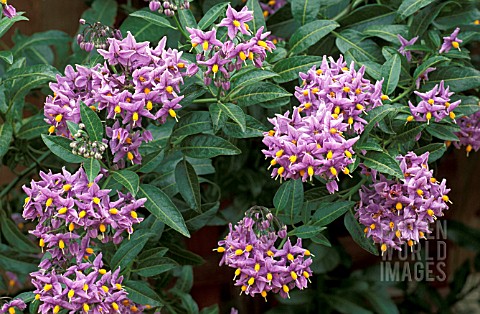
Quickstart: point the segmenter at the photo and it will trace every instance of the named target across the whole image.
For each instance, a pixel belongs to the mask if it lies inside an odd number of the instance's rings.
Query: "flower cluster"
[[[57,273],[56,269],[48,269],[48,266],[43,265],[45,261],[40,264],[41,269],[31,274],[32,278],[32,283],[35,288],[35,302],[40,301],[39,311],[42,313],[57,313],[65,309],[70,311],[70,313],[88,312],[93,311],[93,313],[130,313],[141,312],[144,307],[133,303],[127,298],[127,293],[122,286],[123,276],[119,276],[120,269],[113,271],[108,271],[103,267],[102,256],[100,252],[92,261],[88,260],[69,267],[61,274]]]
[[[437,123],[448,116],[455,122],[455,113],[452,111],[460,104],[461,100],[450,103],[450,98],[454,93],[449,91],[449,87],[445,88],[443,79],[439,84],[435,85],[433,89],[427,92],[423,93],[417,91],[413,92],[422,99],[415,107],[409,100],[409,105],[412,115],[407,118],[407,123],[414,120],[419,121],[427,121],[428,124],[433,117]]]
[[[237,11],[229,5],[226,12],[226,16],[217,27],[226,27],[229,40],[222,43],[216,37],[217,30],[214,28],[210,31],[204,32],[199,29],[187,28],[193,48],[202,47],[197,54],[198,64],[205,66],[207,69],[204,74],[204,79],[205,85],[210,85],[213,81],[216,87],[220,87],[225,91],[230,89],[230,78],[233,71],[238,70],[251,61],[255,67],[261,67],[266,57],[266,52],[275,49],[275,45],[270,41],[266,39],[271,32],[263,33],[263,27],[258,29],[257,33],[253,35],[247,23],[253,19],[253,12],[244,7],[241,11]]]
[[[373,183],[369,186],[362,186],[360,193],[360,201],[356,214],[360,222],[366,227],[364,231],[367,237],[371,237],[375,243],[381,244],[382,253],[386,251],[388,247],[401,250],[401,245],[406,244],[411,247],[428,233],[430,233],[429,224],[442,215],[448,208],[449,197],[447,195],[450,190],[446,188],[446,182],[444,178],[440,183],[433,175],[433,170],[428,169],[428,152],[418,157],[413,151],[403,156],[396,157],[400,162],[400,166],[405,178],[399,181],[387,179],[382,174],[377,178],[376,173],[372,170],[372,177]]]
[[[125,230],[129,235],[133,233],[133,224],[140,223],[144,218],[138,217],[137,210],[145,204],[146,199],[135,200],[131,195],[118,192],[115,201],[109,197],[110,190],[101,190],[97,182],[103,177],[102,173],[90,183],[84,171],[81,167],[76,173],[71,173],[63,169],[62,173],[55,174],[40,172],[41,181],[32,181],[30,187],[23,186],[26,195],[23,217],[28,220],[39,220],[36,228],[29,232],[40,239],[39,244],[42,250],[46,249],[50,256],[41,262],[39,271],[31,274],[36,290],[36,299],[42,302],[40,309],[43,314],[52,310],[57,313],[64,308],[74,311],[82,309],[86,312],[94,307],[102,308],[103,313],[115,313],[126,298],[126,293],[121,286],[122,278],[118,276],[120,269],[110,272],[102,270],[101,253],[96,256],[92,263],[91,259],[95,254],[95,247],[97,240],[106,243],[112,241],[116,244],[121,243]]]
[[[332,193],[339,189],[336,180],[340,171],[348,175],[350,171],[347,167],[354,161],[352,147],[358,139],[358,136],[346,140],[345,135],[362,133],[367,122],[361,117],[373,108],[382,105],[381,100],[389,98],[381,95],[382,81],[378,82],[374,85],[364,78],[364,67],[360,68],[358,72],[354,69],[354,62],[349,69],[341,56],[338,61],[330,60],[329,64],[325,56],[319,70],[315,66],[306,73],[299,74],[303,81],[303,85],[296,88],[295,94],[301,105],[294,109],[291,118],[289,112],[268,120],[274,125],[273,130],[264,133],[263,143],[268,146],[268,150],[263,150],[264,156],[273,158],[270,163],[272,167],[278,165],[272,172],[272,177],[278,177],[286,179],[296,179],[301,178],[303,182],[317,174],[327,180],[327,189]]]
[[[24,312],[23,311],[26,307],[26,305],[24,301],[20,299],[15,299],[13,300],[2,305],[2,306],[0,309],[0,314],[2,314],[6,313],[11,314],[20,313],[20,311]],[[19,311],[16,310],[18,309]]]
[[[77,34],[77,42],[82,50],[89,52],[93,50],[94,48],[99,49],[106,49],[108,45],[107,42],[107,38],[114,38],[118,40],[122,40],[122,35],[120,31],[121,30],[113,29],[99,22],[92,24],[87,23],[84,19],[80,19],[79,22],[82,25],[86,25],[81,34]]]
[[[457,27],[450,36],[444,37],[443,38],[444,41],[439,51],[439,53],[446,53],[451,50],[452,47],[459,50],[460,52],[460,43],[462,43],[462,40],[457,37],[461,29]]]
[[[478,111],[472,115],[461,117],[458,122],[458,126],[460,127],[460,131],[455,134],[459,137],[459,141],[454,142],[455,147],[459,149],[460,147],[464,146],[467,153],[467,157],[472,150],[477,151],[480,149],[480,111]]]
[[[12,6],[7,3],[7,0],[0,0],[0,4],[2,5],[2,14],[6,17],[11,19],[17,15],[15,7]]]
[[[281,248],[277,249],[274,244],[278,238],[285,239],[287,235],[286,226],[281,227],[280,222],[265,208],[255,206],[246,212],[246,217],[233,227],[230,223],[230,231],[226,238],[218,243],[219,247],[215,250],[223,254],[220,265],[225,264],[235,269],[235,285],[241,287],[241,292],[251,296],[259,294],[266,299],[267,292],[278,293],[284,298],[289,297],[289,291],[295,287],[302,289],[307,288],[307,282],[312,275],[310,267],[312,260],[310,251],[303,248],[300,237],[294,246],[288,238]],[[280,229],[276,232],[275,225]]]
[[[268,0],[268,2],[260,2],[260,5],[263,11],[264,18],[265,17],[267,17],[275,13],[288,3],[287,2],[286,0]]]
[[[383,81],[378,81],[374,84],[364,78],[365,70],[363,65],[357,72],[353,61],[348,68],[341,55],[337,62],[330,57],[328,61],[325,55],[319,69],[315,65],[306,73],[300,73],[300,77],[303,81],[302,86],[296,88],[295,96],[300,103],[301,112],[307,115],[315,115],[320,108],[328,107],[332,103],[333,110],[331,113],[333,119],[344,121],[351,128],[353,125],[353,131],[358,134],[362,134],[366,121],[361,117],[375,107],[382,105],[382,100],[388,100],[387,96],[382,94],[382,85]]]
[[[183,83],[183,77],[194,75],[197,70],[197,66],[181,59],[182,53],[174,49],[165,49],[166,40],[165,36],[154,49],[150,48],[148,42],[141,42],[137,43],[134,37],[129,33],[123,41],[115,38],[108,38],[108,50],[97,50],[106,59],[104,64],[98,64],[92,68],[88,68],[77,65],[76,70],[71,66],[67,66],[65,70],[65,76],[57,76],[57,82],[51,83],[50,87],[55,95],[47,97],[44,110],[47,123],[51,125],[49,132],[68,137],[72,136],[67,127],[67,120],[78,124],[81,120],[80,113],[80,106],[82,102],[98,113],[106,123],[107,131],[107,138],[103,140],[109,142],[111,151],[119,168],[125,167],[125,162],[141,163],[141,157],[137,150],[141,143],[152,139],[150,132],[144,129],[146,124],[143,120],[150,119],[164,123],[168,116],[177,119],[177,110],[181,107],[180,102],[183,97],[180,93],[180,87]]]
[[[180,9],[181,10],[190,8],[190,4],[188,0],[183,0],[185,1],[179,0],[144,0],[149,2],[149,9],[154,12],[163,13],[167,16],[174,16],[176,11]]]

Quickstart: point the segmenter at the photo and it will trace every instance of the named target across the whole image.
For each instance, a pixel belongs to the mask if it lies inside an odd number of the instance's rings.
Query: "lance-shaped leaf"
[[[162,300],[158,295],[146,282],[142,281],[127,280],[123,284],[125,289],[128,293],[128,298],[134,302],[140,304],[147,304],[153,307],[160,306],[162,305]],[[188,10],[178,10],[181,11],[190,11]]]
[[[264,27],[266,26],[265,22],[265,18],[263,14],[263,11],[260,5],[258,0],[248,0],[246,4],[246,6],[249,10],[253,11],[253,20],[249,22],[250,28],[254,34],[257,32],[260,27]],[[265,28],[264,31],[266,31]]]
[[[245,114],[242,109],[238,106],[231,103],[218,103],[218,105],[222,111],[226,113],[229,118],[231,119],[240,126],[241,130],[244,132],[246,131],[246,127]]]
[[[381,152],[369,151],[365,156],[359,155],[363,160],[363,163],[368,167],[376,170],[382,173],[392,175],[398,178],[402,178],[404,177],[403,173],[400,168],[398,161],[389,155]]]
[[[282,184],[275,195],[273,202],[276,209],[285,213],[289,220],[288,223],[292,224],[294,220],[295,216],[299,214],[302,208],[303,204],[304,195],[303,190],[303,185],[301,180],[289,180]]]
[[[344,215],[344,224],[346,228],[352,237],[354,241],[364,249],[371,253],[375,255],[379,255],[378,251],[372,240],[370,238],[366,238],[362,227],[356,219],[354,215],[350,210]]]
[[[215,157],[221,155],[236,155],[241,153],[240,149],[239,149],[229,142],[219,137],[212,135],[206,135],[203,134],[199,135],[195,135],[187,137],[186,139],[182,141],[180,148],[184,153],[187,156],[194,158],[210,158]]]
[[[290,53],[295,54],[299,53],[305,50],[319,41],[340,25],[334,21],[326,20],[317,20],[309,23],[299,28],[292,36],[289,43],[290,47]]]
[[[252,117],[246,114],[246,127],[245,131],[242,131],[239,125],[233,122],[227,121],[223,129],[226,135],[231,137],[238,138],[246,138],[259,137],[263,136],[263,132],[268,131],[268,128],[259,121]]]
[[[261,83],[252,84],[245,87],[230,95],[230,100],[235,103],[242,107],[249,106],[283,97],[288,97],[292,95],[281,87],[275,84],[267,82],[259,82]]]
[[[112,172],[112,176],[114,180],[121,184],[135,197],[139,189],[139,177],[135,172],[128,170],[118,170],[120,171],[116,171]]]
[[[168,20],[164,18],[159,15],[149,11],[136,11],[132,13],[131,12],[130,16],[137,17],[147,21],[153,24],[158,26],[163,27],[174,29],[176,29],[176,28],[172,26]]]
[[[319,65],[322,61],[322,57],[318,56],[295,56],[280,61],[275,64],[273,70],[279,75],[272,79],[277,83],[282,83],[298,79],[298,73],[307,71],[314,65]]]
[[[83,164],[83,166],[89,182],[93,182],[95,178],[98,174],[100,171],[100,164],[98,160],[92,157],[93,158],[88,158]]]
[[[295,20],[299,22],[303,25],[316,19],[319,12],[322,1],[320,0],[291,0],[291,8],[292,14]]]
[[[225,8],[226,8],[229,2],[220,2],[222,3],[218,3],[209,9],[204,15],[200,21],[199,20],[198,26],[201,30],[205,30],[211,25],[225,12]]]
[[[382,87],[384,94],[389,95],[393,93],[398,84],[399,79],[401,70],[401,59],[399,54],[393,53],[389,59],[382,65],[381,70],[381,75],[384,79]]]
[[[119,248],[115,253],[112,258],[110,263],[113,269],[120,267],[122,271],[130,264],[134,261],[134,260],[141,251],[151,236],[155,235],[148,230],[137,230],[133,235],[130,240],[123,241]]]
[[[80,163],[86,161],[86,158],[78,155],[74,155],[70,146],[71,141],[64,137],[58,136],[50,136],[42,133],[42,139],[46,145],[53,153],[67,162],[72,163]]]
[[[186,237],[191,237],[185,223],[184,219],[179,210],[168,196],[158,188],[152,185],[142,184],[139,190],[138,197],[147,199],[145,206],[149,211],[161,221],[173,229],[179,232]]]
[[[0,159],[6,154],[9,148],[11,140],[12,140],[13,133],[13,129],[11,123],[7,122],[4,122],[0,127]]]
[[[209,105],[209,110],[211,121],[212,121],[213,129],[215,133],[219,131],[224,125],[226,121],[228,118],[225,112],[223,112],[217,102]]]
[[[92,142],[93,141],[102,141],[103,135],[103,126],[101,121],[96,112],[83,103],[80,103],[80,109],[81,119],[85,126],[85,128]]]
[[[404,19],[417,12],[424,7],[435,1],[436,0],[403,0],[401,4],[397,11],[401,18]]]
[[[177,164],[175,171],[175,177],[177,186],[182,197],[193,210],[200,211],[201,207],[201,200],[200,187],[197,175],[194,168],[189,162],[184,159]]]
[[[339,201],[341,202],[336,202],[321,204],[319,208],[315,212],[313,216],[312,220],[316,226],[324,226],[329,224],[349,210],[356,204],[352,201]]]
[[[325,229],[325,227],[312,225],[304,225],[294,229],[287,234],[290,236],[296,236],[300,238],[305,239],[311,238],[317,235],[323,230]]]

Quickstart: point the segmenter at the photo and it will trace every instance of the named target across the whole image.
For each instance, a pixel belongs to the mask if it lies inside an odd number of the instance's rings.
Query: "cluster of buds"
[[[233,227],[229,225],[230,231],[224,240],[218,242],[219,246],[216,251],[223,254],[220,265],[224,264],[235,269],[235,285],[241,287],[241,292],[251,296],[259,294],[266,299],[268,293],[277,293],[284,298],[289,297],[289,291],[296,287],[302,290],[306,288],[312,274],[310,267],[312,260],[310,251],[302,247],[302,242],[300,237],[294,246],[287,236],[287,230],[269,210],[263,207],[254,206],[245,213],[245,217]],[[275,243],[278,238],[285,240],[279,249],[275,248]]]
[[[7,0],[0,0],[0,4],[2,5],[2,14],[6,17],[10,19],[16,16],[17,15],[15,7],[12,6],[7,3]]]
[[[177,120],[177,110],[181,108],[180,102],[184,96],[180,94],[180,87],[183,83],[183,77],[194,75],[198,69],[195,64],[191,64],[181,58],[183,53],[173,49],[165,49],[166,37],[161,40],[156,48],[149,48],[149,42],[137,42],[129,32],[125,39],[108,38],[108,50],[98,49],[99,54],[104,57],[105,62],[90,68],[77,65],[76,70],[70,65],[65,68],[65,76],[57,76],[57,82],[51,83],[50,87],[55,95],[47,97],[45,105],[45,121],[51,125],[48,132],[67,137],[71,137],[66,121],[81,123],[80,106],[83,102],[102,117],[102,121],[106,121],[106,143],[110,143],[110,150],[113,155],[118,168],[125,168],[126,162],[141,163],[141,156],[138,151],[140,144],[152,139],[150,132],[145,130],[146,125],[150,119],[164,124],[168,116]],[[99,150],[101,143],[97,143]]]
[[[446,188],[446,182],[444,178],[440,183],[433,175],[433,170],[428,169],[428,152],[418,157],[413,151],[403,156],[396,157],[400,162],[400,166],[405,178],[399,181],[387,179],[381,174],[377,179],[377,173],[372,170],[371,175],[373,183],[368,186],[362,186],[360,193],[360,201],[356,214],[360,223],[366,226],[364,231],[367,237],[372,238],[374,242],[380,244],[382,255],[389,247],[399,250],[405,244],[412,248],[422,238],[426,238],[426,234],[431,233],[429,226],[438,217],[443,216],[448,207],[449,198],[447,194],[451,190]]]
[[[270,32],[263,33],[263,27],[259,28],[256,34],[252,33],[247,23],[253,20],[253,12],[246,7],[238,12],[229,5],[226,11],[226,17],[217,26],[226,28],[229,40],[222,42],[216,38],[216,29],[204,32],[200,29],[186,28],[190,34],[192,49],[198,49],[197,58],[198,64],[205,66],[207,69],[204,74],[204,81],[205,85],[210,85],[213,81],[214,85],[223,89],[222,93],[230,89],[230,78],[233,72],[240,69],[250,61],[257,68],[262,67],[267,51],[271,52],[276,47],[271,41],[266,39],[269,36]]]
[[[77,133],[72,134],[73,140],[70,144],[70,146],[74,155],[80,155],[86,158],[90,158],[101,159],[103,154],[108,147],[108,144],[98,141],[90,141],[89,134],[84,130],[86,126],[82,123],[80,123]]]
[[[415,107],[409,100],[409,105],[412,115],[407,117],[407,122],[416,121],[427,121],[428,124],[433,117],[436,122],[439,122],[447,116],[455,122],[456,114],[452,111],[461,103],[461,99],[450,104],[450,98],[454,93],[449,91],[449,87],[445,88],[443,79],[439,84],[435,85],[433,89],[427,92],[423,93],[417,91],[413,92],[422,99]]]
[[[81,49],[89,52],[93,50],[94,48],[99,49],[106,49],[108,45],[107,42],[107,38],[111,38],[122,39],[122,35],[119,29],[114,29],[99,22],[95,22],[94,24],[87,23],[84,19],[80,19],[79,22],[82,25],[86,25],[81,34],[77,34],[77,42]]]
[[[152,11],[157,12],[161,14],[163,13],[167,16],[174,16],[176,11],[190,8],[190,4],[188,0],[153,0],[144,0],[149,2],[149,9]]]
[[[480,111],[478,111],[472,115],[461,117],[458,122],[458,126],[460,127],[460,131],[455,133],[459,137],[459,141],[454,142],[455,147],[459,149],[464,145],[467,155],[467,157],[472,150],[477,151],[480,149]]]
[[[120,285],[122,278],[118,276],[120,269],[110,272],[102,270],[102,254],[97,251],[98,241],[104,243],[111,242],[118,244],[122,241],[124,233],[133,234],[133,224],[139,223],[144,219],[138,216],[137,211],[145,203],[146,199],[135,200],[131,195],[118,192],[114,200],[109,196],[110,190],[101,190],[97,183],[102,177],[101,173],[90,183],[82,167],[74,174],[64,170],[57,174],[40,172],[40,181],[32,181],[30,187],[24,186],[23,188],[27,195],[24,206],[23,217],[28,220],[38,220],[36,228],[29,232],[39,239],[39,246],[49,253],[49,258],[43,259],[39,266],[40,270],[31,274],[36,290],[36,299],[41,301],[40,309],[41,313],[58,313],[62,309],[87,312],[95,307],[102,308],[103,313],[116,313],[126,297],[126,293]],[[95,256],[94,262],[90,260]]]
[[[63,310],[67,310],[71,313],[89,312],[98,313],[135,313],[143,311],[144,306],[135,304],[128,299],[126,290],[122,287],[123,276],[119,276],[120,268],[114,271],[103,269],[102,253],[99,253],[93,260],[87,259],[82,262],[63,270],[52,268],[43,261],[40,265],[40,270],[31,274],[33,284],[35,288],[35,302],[41,302],[39,309],[39,313],[58,313]]]

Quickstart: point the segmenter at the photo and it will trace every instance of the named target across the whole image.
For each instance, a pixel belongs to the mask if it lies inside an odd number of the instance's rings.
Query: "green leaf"
[[[0,221],[1,231],[4,237],[10,245],[19,251],[29,253],[39,253],[39,248],[34,244],[21,232],[13,221],[9,217],[8,219],[3,213],[0,217]]]
[[[263,14],[263,11],[259,3],[259,0],[248,0],[246,4],[246,7],[251,11],[253,11],[253,20],[248,23],[254,35],[258,30],[261,26],[265,27],[266,26],[265,22],[265,18]],[[266,31],[266,29],[263,30]]]
[[[290,97],[283,97],[279,98],[265,102],[258,104],[262,107],[268,109],[272,109],[277,108],[290,104]]]
[[[11,65],[13,62],[13,55],[11,51],[0,51],[0,59],[4,60],[6,62]]]
[[[332,246],[330,242],[323,234],[320,233],[310,239],[314,243],[322,245],[329,247],[331,247]]]
[[[191,208],[199,212],[201,208],[201,200],[200,187],[197,175],[192,165],[185,160],[181,160],[177,165],[175,171],[175,177],[178,188],[180,193],[182,197]]]
[[[229,103],[224,104],[222,103],[218,103],[218,105],[222,111],[226,113],[227,115],[231,119],[240,126],[241,130],[244,132],[246,131],[246,127],[245,114],[241,108],[236,105]]]
[[[444,62],[449,61],[449,59],[445,57],[439,56],[434,56],[423,61],[421,65],[416,68],[413,77],[415,80],[423,74],[427,68],[432,67],[434,67],[436,64]]]
[[[356,50],[358,54],[362,56],[363,61],[369,60],[371,61],[380,62],[382,58],[380,49],[377,44],[373,41],[369,39],[363,39],[363,35],[359,32],[354,30],[345,30],[340,33],[334,33],[336,37],[336,44],[338,48],[343,54],[350,49]]]
[[[312,218],[312,220],[315,226],[325,226],[329,224],[349,210],[356,204],[352,201],[337,201],[339,202],[326,203],[320,204],[320,206],[315,212]]]
[[[450,98],[452,98],[452,102],[460,99],[461,101],[460,105],[454,110],[457,115],[462,115],[467,116],[472,114],[480,110],[480,101],[479,97],[474,96],[454,95]]]
[[[81,103],[80,106],[81,121],[85,124],[85,128],[89,136],[91,141],[96,141],[101,142],[103,137],[103,126],[101,121],[96,112],[83,103]]]
[[[8,122],[6,122],[0,126],[0,160],[7,152],[10,146],[10,143],[12,139],[13,134],[13,130],[12,125]]]
[[[135,197],[139,189],[139,177],[135,172],[128,170],[121,170],[117,171],[114,171],[111,173],[114,180],[121,184]]]
[[[241,89],[234,93],[230,95],[230,100],[235,103],[242,107],[256,105],[259,103],[276,99],[282,97],[289,97],[292,95],[281,87],[275,84],[267,82],[261,82],[259,83],[251,84]]]
[[[384,106],[380,106],[373,109],[368,112],[368,116],[365,117],[365,120],[368,122],[362,134],[361,140],[363,143],[363,140],[368,137],[367,136],[375,125],[382,120],[389,114],[393,112],[396,112],[398,108],[392,105],[382,105]]]
[[[198,28],[197,23],[194,16],[193,15],[192,11],[188,9],[184,9],[186,10],[178,10],[177,12],[180,23],[183,29],[186,31],[186,27],[194,28]]]
[[[365,166],[376,170],[380,172],[385,174],[389,174],[398,178],[402,178],[404,177],[403,173],[400,168],[398,161],[386,153],[370,151],[365,156],[359,155],[362,159]]]
[[[323,230],[325,229],[325,227],[308,225],[303,225],[292,230],[287,234],[290,236],[296,236],[300,238],[305,239],[311,238],[317,235]]]
[[[205,30],[217,20],[225,11],[225,9],[229,3],[230,2],[222,2],[215,5],[208,10],[204,15],[200,21],[199,20],[198,26],[201,30]]]
[[[319,41],[340,25],[334,21],[326,20],[318,20],[308,23],[301,27],[294,33],[290,39],[289,43],[290,47],[290,54],[296,54],[301,52],[305,50]],[[307,2],[310,0],[304,0]]]
[[[387,95],[391,95],[397,86],[399,80],[401,69],[401,59],[399,54],[395,53],[382,65],[381,74],[384,79],[383,86],[382,84],[383,93]]]
[[[132,263],[137,256],[141,251],[147,242],[154,234],[147,230],[137,230],[133,235],[130,240],[123,241],[118,249],[113,256],[111,260],[110,264],[113,270],[120,267],[123,272],[127,266]]]
[[[365,295],[367,299],[371,303],[375,313],[384,314],[398,314],[399,311],[396,305],[386,290],[370,291],[366,290],[368,291],[364,291]]]
[[[230,94],[234,94],[235,93],[242,88],[248,85],[273,77],[278,76],[275,72],[255,68],[249,71],[234,75],[231,79],[232,84],[232,88]]]
[[[160,164],[163,160],[164,159],[165,151],[164,150],[160,150],[149,155],[142,159],[142,163],[140,168],[136,171],[138,172],[143,173],[148,173],[156,171]]]
[[[167,36],[172,27],[167,27],[161,26],[150,21],[146,19],[144,19],[130,15],[125,20],[121,25],[120,29],[124,37],[129,32],[134,36],[137,42],[144,41],[156,42],[160,40],[163,36]],[[150,12],[147,7],[144,10],[136,12]]]
[[[1,269],[10,271],[18,274],[22,274],[27,275],[32,272],[37,271],[38,271],[38,266],[35,264],[29,263],[15,259],[4,256],[0,253],[0,267]]]
[[[303,190],[303,185],[301,180],[289,180],[282,184],[276,193],[273,200],[274,205],[277,210],[285,213],[289,219],[289,224],[293,223],[295,216],[299,215],[303,206],[304,195]]]
[[[355,147],[354,150],[357,151],[362,150],[373,151],[377,151],[382,152],[383,150],[382,146],[379,144],[378,140],[374,139],[375,138],[368,137],[366,141],[362,142],[357,142],[354,147]]]
[[[434,85],[439,83],[442,79],[444,81],[445,85],[450,87],[450,91],[457,92],[465,91],[471,89],[480,87],[480,71],[470,67],[463,67],[450,66],[446,67],[440,67],[429,75],[429,80],[426,84],[422,89],[427,90],[431,89]]]
[[[360,314],[372,314],[372,312],[363,308],[355,303],[350,301],[342,296],[335,295],[329,294],[325,299],[325,300],[332,308],[341,313],[347,314],[351,313]]]
[[[171,25],[169,21],[161,16],[150,11],[137,11],[132,13],[131,12],[130,16],[136,17],[147,21],[152,24],[162,27],[168,28],[176,30],[176,28],[172,26]]]
[[[200,314],[219,314],[219,308],[218,304],[214,304],[214,305],[207,307],[203,307],[201,311],[200,310]]]
[[[98,160],[94,158],[87,158],[87,159],[83,164],[83,166],[89,182],[93,182],[94,180],[97,176],[100,171],[100,164]]]
[[[16,16],[10,19],[8,18],[2,18],[0,21],[0,37],[2,37],[14,24],[15,23],[22,20],[26,21],[30,20],[28,18],[21,15],[19,14],[23,14],[22,12],[18,12]]]
[[[185,224],[185,222],[180,212],[171,200],[166,194],[156,187],[151,185],[142,184],[139,191],[138,196],[140,198],[148,198],[144,206],[156,217],[170,227],[185,236],[190,238],[190,235]]]
[[[17,138],[28,140],[31,140],[35,138],[40,137],[41,134],[46,132],[48,130],[48,126],[44,120],[44,116],[43,113],[30,118],[25,124],[24,123],[16,135]]]
[[[182,137],[190,135],[195,134],[212,131],[212,125],[209,112],[205,111],[193,111],[195,112],[190,112],[183,116],[179,120],[179,121],[175,126],[175,128],[172,134],[173,137]]]
[[[153,307],[162,306],[162,301],[155,291],[151,289],[149,285],[145,282],[141,281],[126,280],[123,284],[125,289],[128,293],[128,298],[134,302],[140,304],[147,304]],[[178,10],[181,11],[188,11],[186,10]]]
[[[403,128],[401,132],[399,132],[390,139],[398,143],[404,143],[416,138],[417,135],[424,130],[427,126],[425,122],[411,122],[406,125]]]
[[[245,131],[242,131],[238,124],[228,121],[225,124],[223,130],[227,136],[235,138],[248,138],[259,137],[263,136],[263,132],[268,131],[268,128],[259,121],[252,117],[246,114],[246,127]]]
[[[209,109],[211,121],[212,121],[213,129],[215,133],[219,131],[224,125],[227,119],[228,119],[227,115],[223,112],[217,102],[209,105]]]
[[[42,140],[51,151],[56,155],[67,162],[72,163],[80,163],[86,161],[86,158],[78,155],[74,155],[70,146],[71,141],[64,137],[58,136],[50,136],[42,133]]]
[[[275,64],[273,69],[279,76],[272,79],[277,83],[283,83],[298,79],[298,72],[306,72],[314,65],[319,65],[322,61],[322,57],[318,56],[296,56],[281,60]]]
[[[205,135],[193,135],[188,137],[182,141],[180,148],[185,155],[194,158],[210,158],[215,157],[221,155],[237,155],[241,153],[240,149],[235,146],[229,142],[220,137],[212,135]]]
[[[430,124],[426,129],[427,132],[433,136],[434,136],[439,139],[447,141],[457,141],[459,140],[456,134],[454,133],[458,130],[455,128],[445,124],[431,123]]]
[[[168,256],[177,262],[181,265],[200,265],[204,263],[204,259],[200,256],[192,252],[185,249],[178,245],[171,243],[168,246],[169,250],[167,254]]]
[[[399,34],[406,38],[408,30],[407,25],[372,25],[368,27],[363,31],[364,35],[371,37],[371,36],[378,37],[394,44],[398,44],[399,42],[397,35]]]
[[[62,43],[66,44],[71,41],[71,37],[66,33],[61,31],[55,30],[48,30],[50,31],[36,33],[31,36],[27,37],[26,36],[17,42],[12,50],[14,57],[18,56],[18,54],[23,52],[27,49],[36,49],[37,46],[48,45],[58,45]]]
[[[429,153],[428,163],[432,163],[442,157],[446,151],[446,145],[443,143],[432,143],[417,149],[413,152],[418,155],[421,155],[426,152],[430,152]]]
[[[421,36],[428,28],[432,22],[438,15],[445,5],[452,3],[454,1],[445,1],[437,5],[433,4],[426,7],[416,14],[414,19],[412,19],[412,23],[410,27],[410,33],[413,37],[417,36]]]
[[[144,277],[152,277],[171,270],[175,268],[178,264],[173,260],[169,258],[165,257],[161,257],[159,258],[156,257],[152,258],[147,258],[146,260],[140,261],[138,265],[132,271]]]
[[[304,25],[316,19],[319,12],[322,0],[292,0],[291,5],[291,9],[293,17],[299,22]]]
[[[397,11],[397,12],[402,19],[404,19],[417,12],[422,8],[426,6],[435,1],[436,0],[403,0],[401,4]]]
[[[346,228],[352,237],[355,242],[361,247],[367,251],[375,255],[379,255],[378,251],[372,240],[366,238],[365,234],[361,226],[356,219],[352,211],[348,211],[344,217],[344,224]]]
[[[349,13],[348,15],[340,19],[339,23],[343,26],[354,30],[361,31],[372,25],[388,25],[392,24],[396,17],[396,13],[386,6],[382,5],[373,4],[369,5],[362,6]]]
[[[178,277],[177,281],[175,284],[174,288],[179,291],[185,292],[189,292],[192,289],[193,285],[193,269],[191,265],[186,265],[179,268],[174,276]],[[190,313],[192,312],[187,312]]]

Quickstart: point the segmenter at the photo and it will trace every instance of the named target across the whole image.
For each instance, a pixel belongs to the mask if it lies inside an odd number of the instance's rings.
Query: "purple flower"
[[[415,119],[417,121],[427,121],[428,124],[433,117],[437,123],[448,116],[455,121],[456,114],[452,111],[460,104],[461,100],[450,103],[450,98],[454,93],[449,91],[449,87],[445,88],[444,85],[444,81],[441,81],[440,84],[435,85],[433,89],[427,92],[423,93],[417,91],[413,92],[422,99],[415,107],[410,100],[409,105],[412,115],[407,118],[407,122]]]
[[[312,262],[310,250],[303,249],[301,239],[297,240],[296,244],[292,245],[289,238],[280,250],[275,248],[275,242],[286,229],[266,208],[255,206],[245,213],[246,217],[235,226],[229,225],[230,231],[224,240],[218,242],[219,246],[216,251],[223,254],[220,265],[224,264],[235,269],[235,285],[241,287],[241,292],[252,296],[259,294],[266,299],[268,292],[279,293],[281,297],[285,298],[289,297],[289,291],[296,286],[300,289],[306,288],[312,272],[309,266]],[[275,228],[279,229],[278,233]]]
[[[479,111],[468,116],[461,117],[458,122],[459,128],[460,126],[460,131],[455,133],[459,137],[459,141],[452,142],[456,148],[460,148],[464,145],[467,155],[467,157],[472,150],[477,151],[480,149],[480,111]]]
[[[16,9],[11,5],[5,4],[3,8],[3,15],[10,19],[16,16]]]
[[[436,70],[436,68],[432,67],[428,67],[430,68],[425,69],[425,71],[420,74],[418,78],[417,78],[415,82],[417,90],[418,88],[419,90],[421,81],[423,81],[424,84],[427,80],[428,82],[428,73],[432,72]]]
[[[198,29],[195,29],[187,27],[187,30],[190,34],[190,39],[192,43],[192,47],[196,47],[197,45],[201,44],[203,51],[206,51],[211,49],[216,46],[221,48],[223,44],[217,39],[216,38],[216,29],[212,29],[211,31],[204,32]]]
[[[411,247],[427,234],[431,232],[428,226],[438,217],[443,216],[443,212],[449,208],[446,202],[450,202],[447,195],[450,190],[446,188],[446,180],[439,182],[433,175],[433,171],[428,169],[428,152],[420,156],[411,152],[403,156],[396,157],[400,162],[400,167],[404,175],[404,179],[397,181],[388,179],[381,175],[372,174],[372,182],[368,187],[363,185],[360,194],[360,203],[357,208],[357,216],[359,220],[365,227],[365,233],[367,237],[371,237],[375,243],[381,244],[382,255],[390,247],[400,250],[402,245],[406,244]]]
[[[418,39],[419,37],[417,36],[408,41],[399,34],[397,34],[397,38],[399,39],[401,46],[398,50],[400,53],[401,54],[406,57],[407,61],[410,62],[412,58],[411,51],[404,49],[407,48],[409,46],[414,45],[414,44]]]
[[[235,38],[238,31],[245,35],[249,35],[248,25],[245,24],[253,19],[253,11],[249,11],[246,6],[242,8],[239,12],[232,8],[229,3],[226,13],[226,18],[224,18],[218,26],[223,26],[227,27],[228,37],[233,40]]]
[[[457,37],[459,33],[460,29],[460,28],[457,27],[450,36],[444,37],[443,36],[444,41],[439,51],[439,53],[443,53],[444,52],[446,53],[451,50],[452,47],[459,50],[460,52],[460,45],[463,41]]]
[[[23,311],[26,307],[26,305],[24,301],[20,299],[15,299],[11,301],[4,304],[3,305],[0,309],[0,313],[7,313],[11,314],[23,312]],[[17,311],[18,310],[19,310],[21,311]]]

